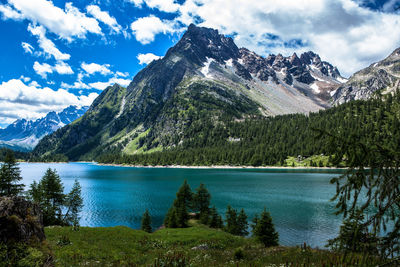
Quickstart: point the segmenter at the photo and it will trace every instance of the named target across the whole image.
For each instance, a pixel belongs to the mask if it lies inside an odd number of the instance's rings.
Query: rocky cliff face
[[[48,113],[45,117],[33,121],[22,119],[16,121],[4,129],[0,129],[0,146],[5,146],[24,151],[32,150],[43,137],[68,124],[74,121],[83,115],[87,111],[88,107],[83,107],[79,108],[75,106],[69,106],[59,113],[53,112]]]
[[[40,209],[37,205],[30,202],[21,197],[0,197],[0,242],[6,243],[11,242],[18,242],[41,241],[45,239],[45,236],[43,222],[43,217]]]
[[[341,104],[353,100],[363,100],[371,98],[375,92],[379,91],[383,93],[387,93],[400,88],[400,48],[398,48],[384,60],[377,62],[351,76],[348,82],[339,87],[332,96],[332,103],[335,105]]]
[[[332,89],[337,87],[342,79],[337,69],[326,62],[321,61],[319,56],[311,52],[303,54],[299,57],[295,54],[289,57],[271,55],[265,58],[243,48],[239,49],[231,38],[219,34],[216,30],[190,25],[187,31],[176,45],[168,50],[164,57],[151,63],[136,75],[128,87],[124,88],[117,85],[108,88],[102,92],[79,122],[67,126],[44,138],[35,149],[34,155],[65,154],[72,160],[92,160],[104,152],[132,154],[178,146],[186,138],[194,138],[195,128],[222,124],[226,121],[248,118],[254,116],[265,116],[292,113],[306,113],[329,107],[327,100]]]

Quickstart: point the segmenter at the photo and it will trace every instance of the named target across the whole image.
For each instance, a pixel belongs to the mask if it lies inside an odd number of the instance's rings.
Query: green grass
[[[347,266],[357,266],[361,258],[353,259],[352,265],[350,258],[343,260],[343,256],[329,251],[297,247],[281,247],[265,248],[253,239],[234,236],[219,230],[211,229],[202,225],[194,224],[191,228],[179,229],[162,229],[151,234],[121,226],[104,228],[97,228],[81,227],[79,231],[73,231],[71,227],[47,227],[45,231],[49,245],[54,255],[56,266],[275,266],[291,264],[287,266],[342,266],[340,262],[348,262]],[[368,259],[368,266],[376,266],[378,262],[374,259]],[[206,245],[207,249],[192,249],[200,245]],[[240,259],[236,255],[242,254],[244,258]]]

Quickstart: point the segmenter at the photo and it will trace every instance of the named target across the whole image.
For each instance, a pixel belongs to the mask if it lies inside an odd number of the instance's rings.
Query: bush
[[[244,257],[244,253],[242,249],[240,248],[239,248],[235,250],[234,255],[234,259],[237,260],[242,260]]]

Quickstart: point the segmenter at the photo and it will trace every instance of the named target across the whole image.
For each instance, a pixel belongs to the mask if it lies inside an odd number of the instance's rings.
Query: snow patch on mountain
[[[212,77],[209,73],[210,64],[214,61],[212,58],[208,58],[207,56],[207,60],[204,64],[204,67],[200,70],[203,75],[207,78],[212,78]]]

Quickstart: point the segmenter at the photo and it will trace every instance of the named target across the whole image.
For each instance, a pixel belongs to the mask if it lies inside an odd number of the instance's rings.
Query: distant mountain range
[[[297,113],[306,113],[313,112],[355,99],[366,99],[372,95],[374,91],[398,85],[398,71],[399,67],[398,52],[394,52],[389,58],[353,75],[348,81],[340,75],[338,69],[311,52],[285,57],[279,54],[263,57],[245,48],[238,48],[231,38],[219,34],[216,30],[190,25],[187,31],[176,45],[168,50],[163,58],[153,61],[136,75],[128,87],[124,88],[116,84],[105,89],[81,119],[58,130],[42,139],[33,152],[35,157],[61,155],[70,160],[93,160],[103,153],[132,155],[179,147],[184,141],[214,137],[197,136],[206,127],[221,128],[230,121],[241,121],[251,118]]]
[[[393,52],[393,53],[383,60],[372,64],[368,67],[355,73],[355,74],[350,77],[349,81],[338,88],[333,95],[332,99],[332,103],[336,105],[344,103],[353,100],[364,100],[369,98],[376,92],[387,93],[400,88],[400,47]]]
[[[69,106],[59,113],[53,112],[48,113],[45,117],[35,120],[35,121],[23,119],[17,120],[4,129],[0,129],[0,146],[22,151],[28,151],[33,149],[43,137],[68,124],[74,121],[83,115],[89,107],[83,107],[79,108],[75,106]]]

